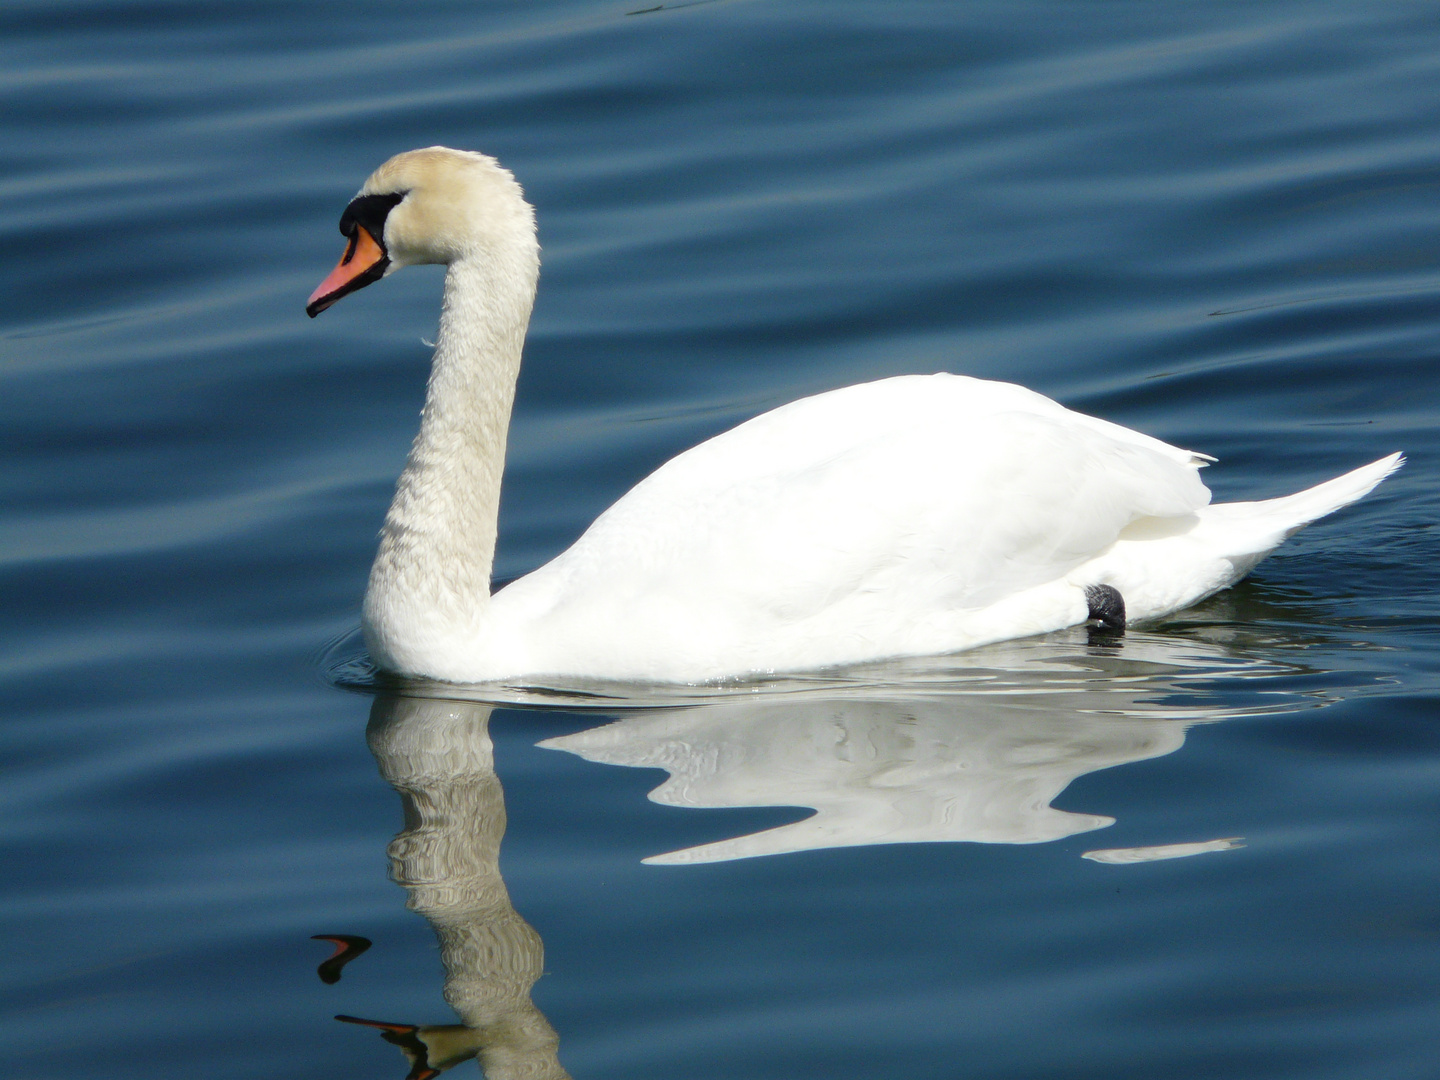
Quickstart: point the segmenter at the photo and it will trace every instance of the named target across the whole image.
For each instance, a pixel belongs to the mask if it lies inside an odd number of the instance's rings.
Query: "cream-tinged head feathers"
[[[451,265],[490,259],[513,276],[534,278],[538,260],[534,212],[512,174],[487,155],[437,146],[396,155],[373,173],[340,217],[340,231],[349,241],[339,264],[311,295],[306,312],[313,317],[345,296],[406,265],[436,263]]]
[[[357,196],[403,195],[385,217],[382,242],[393,269],[406,265],[455,262],[473,256],[512,250],[518,244],[535,249],[535,215],[514,175],[489,156],[437,146],[398,154],[381,165],[366,181]]]

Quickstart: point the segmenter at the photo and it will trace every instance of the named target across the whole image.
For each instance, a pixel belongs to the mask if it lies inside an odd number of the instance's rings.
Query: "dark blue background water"
[[[488,720],[509,824],[499,865],[514,908],[545,940],[545,974],[533,989],[573,1077],[1401,1078],[1434,1076],[1440,1043],[1440,742],[1435,615],[1440,326],[1440,9],[1411,2],[711,2],[627,16],[650,3],[9,2],[0,11],[0,363],[3,839],[0,982],[8,1072],[17,1077],[400,1077],[405,1064],[371,1032],[331,1022],[332,1013],[451,1024],[432,932],[385,873],[401,810],[363,736],[371,699],[328,684],[326,644],[353,630],[376,531],[417,420],[440,275],[413,269],[309,322],[302,304],[339,252],[336,217],[365,175],[392,152],[437,143],[488,151],[514,170],[539,211],[545,268],[515,413],[497,572],[510,578],[558,553],[602,507],[675,451],[793,396],[894,373],[944,369],[1011,380],[1222,460],[1205,475],[1221,500],[1283,494],[1401,448],[1411,464],[1362,504],[1305,531],[1234,592],[1107,652],[1072,636],[820,689],[821,710],[664,713],[641,745],[619,728],[633,763],[688,768],[734,730],[773,740],[716,753],[744,783],[708,811],[646,801],[665,775],[535,746],[613,721],[622,712],[503,709]],[[1117,823],[1044,843],[871,843],[690,866],[643,866],[640,858],[798,821],[820,802],[934,793],[1021,825],[1048,812],[1035,772],[1062,777],[1055,807]],[[1190,858],[1108,866],[1081,853],[1235,837],[1247,846]],[[374,938],[336,987],[316,980],[317,932]],[[982,763],[993,792],[924,773],[946,755]]]

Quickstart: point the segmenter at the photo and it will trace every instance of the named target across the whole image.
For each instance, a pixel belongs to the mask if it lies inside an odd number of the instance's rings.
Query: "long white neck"
[[[384,524],[364,603],[364,634],[372,656],[382,667],[399,673],[446,677],[450,659],[477,641],[488,607],[507,434],[522,351],[538,279],[538,251],[531,233],[499,248],[489,245],[448,266],[443,306],[420,428]]]

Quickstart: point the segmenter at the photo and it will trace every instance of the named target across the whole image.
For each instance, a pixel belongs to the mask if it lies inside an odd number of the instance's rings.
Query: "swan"
[[[1295,530],[1362,497],[1404,461],[1399,452],[1298,494],[1266,501],[1214,505],[1197,471],[1214,459],[1072,410],[1020,386],[944,373],[902,376],[825,392],[773,409],[674,457],[605,511],[566,552],[491,595],[491,577],[507,429],[540,267],[534,213],[513,175],[490,156],[436,146],[395,155],[373,172],[340,217],[346,252],[307,302],[309,316],[406,265],[440,263],[447,267],[438,335],[419,430],[386,516],[363,604],[363,635],[374,663],[397,675],[463,683],[567,678],[686,683],[822,668],[875,659],[940,654],[1098,620],[1109,629],[1175,612],[1235,582]]]

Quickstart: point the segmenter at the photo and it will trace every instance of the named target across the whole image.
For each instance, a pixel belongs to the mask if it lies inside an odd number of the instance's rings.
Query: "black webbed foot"
[[[1124,600],[1119,591],[1112,586],[1106,585],[1092,585],[1085,588],[1089,619],[1096,621],[1096,631],[1117,635],[1124,633],[1126,626],[1126,617]]]

